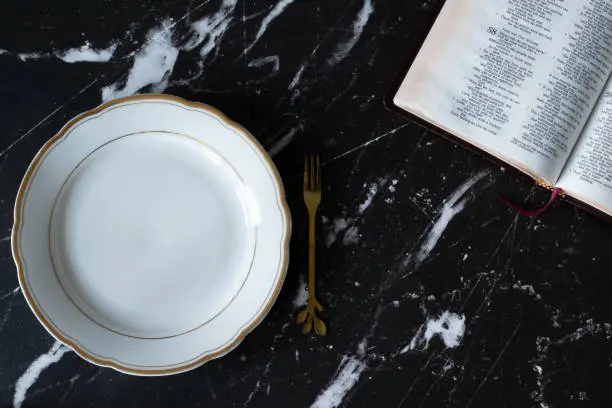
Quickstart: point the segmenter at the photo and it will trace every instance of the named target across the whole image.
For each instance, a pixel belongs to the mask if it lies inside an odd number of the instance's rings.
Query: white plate
[[[267,314],[282,285],[287,265],[290,219],[280,178],[268,156],[250,134],[212,108],[166,95],[139,95],[109,102],[72,120],[42,148],[27,171],[17,197],[12,242],[13,253],[23,293],[36,316],[51,334],[93,363],[137,375],[163,375],[189,370],[232,350]]]

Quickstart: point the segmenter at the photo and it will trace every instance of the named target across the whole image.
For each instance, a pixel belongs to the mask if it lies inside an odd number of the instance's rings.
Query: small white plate
[[[51,334],[93,363],[136,375],[161,375],[187,371],[232,350],[266,315],[280,290],[287,266],[290,217],[280,179],[268,155],[248,132],[212,108],[167,95],[139,95],[109,102],[72,120],[42,148],[27,171],[16,200],[12,247],[22,290],[36,316]]]

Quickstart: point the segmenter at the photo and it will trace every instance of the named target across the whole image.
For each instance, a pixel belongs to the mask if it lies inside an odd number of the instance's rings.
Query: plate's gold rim
[[[39,321],[54,337],[71,348],[78,354],[85,359],[99,365],[113,368],[119,371],[131,374],[153,376],[180,373],[197,367],[213,359],[223,356],[240,344],[246,336],[250,332],[260,323],[270,310],[279,293],[285,278],[288,264],[289,243],[291,232],[290,214],[283,184],[277,169],[270,157],[257,140],[243,127],[230,119],[220,111],[203,103],[189,101],[176,96],[164,94],[146,94],[125,97],[113,100],[102,104],[91,110],[81,113],[66,123],[58,133],[47,141],[34,157],[23,178],[17,194],[14,210],[14,222],[11,237],[11,247],[21,289],[30,307]],[[29,289],[25,283],[23,263],[19,252],[18,237],[21,224],[21,211],[23,204],[24,195],[35,170],[38,166],[46,152],[68,132],[71,128],[82,120],[101,112],[112,106],[127,102],[139,100],[166,100],[206,111],[218,117],[228,126],[236,130],[252,143],[271,171],[275,182],[279,200],[284,217],[285,229],[285,235],[283,244],[281,272],[273,292],[269,300],[250,324],[240,330],[237,336],[221,349],[205,355],[185,365],[164,369],[145,369],[133,368],[105,358],[96,357],[72,340],[58,332],[46,319],[33,300]]]

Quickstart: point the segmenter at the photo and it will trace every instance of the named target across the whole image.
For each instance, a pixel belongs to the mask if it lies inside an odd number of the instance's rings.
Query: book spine
[[[536,179],[536,185],[539,185],[537,186],[542,187],[550,191],[555,191],[557,188],[549,183],[543,180],[538,179],[537,181]],[[558,191],[559,196],[564,197],[565,197],[565,195],[563,191],[559,189],[559,193]]]

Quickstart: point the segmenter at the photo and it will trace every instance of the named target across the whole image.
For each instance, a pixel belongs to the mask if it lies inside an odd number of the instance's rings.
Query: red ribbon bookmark
[[[552,193],[547,203],[541,208],[537,210],[533,211],[529,211],[522,208],[510,202],[502,196],[501,200],[511,208],[520,214],[526,216],[531,217],[535,217],[541,214],[551,205],[561,192],[561,189],[555,188]]]

